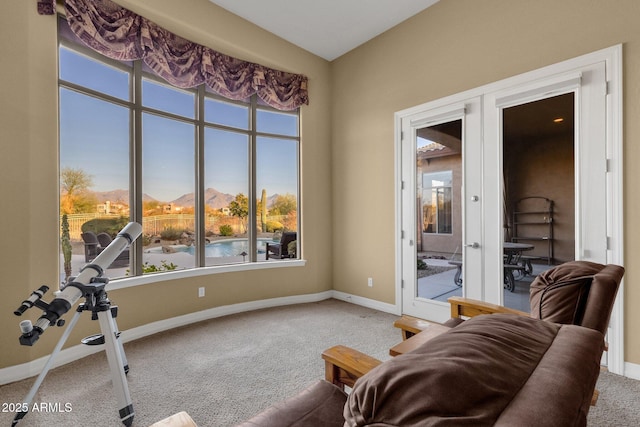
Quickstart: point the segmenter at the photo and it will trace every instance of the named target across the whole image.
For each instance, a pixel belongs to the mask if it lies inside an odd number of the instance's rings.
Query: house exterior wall
[[[418,242],[418,251],[426,252],[432,255],[443,256],[449,258],[455,254],[460,255],[461,253],[462,232],[461,199],[462,169],[461,171],[462,158],[459,154],[443,157],[430,158],[428,162],[425,160],[418,162],[418,181],[420,181],[423,173],[428,173],[446,171],[451,171],[452,175],[452,193],[451,226],[452,231],[450,234],[420,233],[421,241]],[[419,222],[422,222],[422,215],[421,211],[420,198],[418,198],[418,216]],[[418,224],[417,230],[422,230],[422,224]]]
[[[640,169],[635,166],[640,158],[640,104],[640,27],[636,24],[640,11],[640,3],[635,0],[594,1],[570,0],[559,2],[552,0],[441,0],[433,6],[332,62],[332,165],[334,218],[341,218],[333,225],[333,283],[336,290],[395,304],[395,212],[394,113],[408,108],[618,44],[623,44],[624,102],[624,164],[625,254],[626,266],[624,297],[625,361],[640,364],[640,335],[632,333],[640,324],[640,311],[634,309],[640,302],[640,288],[635,284],[640,278],[640,264],[632,262],[640,255],[640,223],[637,213],[640,208],[640,194],[634,188],[640,180]],[[366,284],[366,277],[374,277],[376,286],[369,288]],[[367,192],[359,191],[363,183],[377,191]]]

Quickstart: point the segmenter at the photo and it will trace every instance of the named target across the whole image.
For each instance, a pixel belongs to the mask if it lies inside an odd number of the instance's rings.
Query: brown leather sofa
[[[481,314],[512,313],[556,323],[578,325],[597,330],[605,334],[620,283],[624,274],[624,268],[614,264],[606,265],[585,261],[571,261],[547,270],[536,277],[530,286],[530,313],[520,311],[476,300],[458,297],[449,298],[451,309],[451,319],[444,324],[453,327],[461,323],[464,317],[471,317]]]
[[[476,317],[408,353],[387,361],[358,380],[345,406],[344,415],[347,426],[402,426],[447,425],[464,426],[584,426],[594,388],[598,377],[604,338],[599,332],[574,325],[560,325],[510,314]]]
[[[584,426],[598,376],[604,344],[604,336],[615,297],[624,269],[618,266],[606,266],[578,261],[557,267],[539,276],[531,286],[531,313],[503,313],[477,316],[465,321],[456,320],[452,328],[412,351],[383,363],[355,351],[348,353],[352,363],[331,362],[332,367],[363,364],[359,371],[326,374],[335,384],[321,380],[296,396],[269,409],[240,425],[244,427],[387,426],[558,426]],[[342,389],[339,378],[346,378],[345,384],[354,387],[348,396]],[[452,313],[460,314],[470,307],[463,302]]]

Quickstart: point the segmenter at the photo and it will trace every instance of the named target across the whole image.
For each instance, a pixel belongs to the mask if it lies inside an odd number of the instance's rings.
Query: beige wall
[[[115,0],[120,4],[146,16],[161,25],[185,37],[230,55],[288,71],[308,75],[311,104],[302,108],[302,208],[304,215],[302,227],[303,255],[307,262],[306,266],[221,274],[164,282],[109,292],[109,297],[120,306],[119,325],[123,330],[156,321],[223,305],[262,299],[322,292],[331,289],[331,223],[330,126],[330,68],[328,62],[292,45],[217,7],[207,0]],[[3,3],[0,80],[0,161],[2,210],[4,217],[1,236],[0,263],[2,295],[0,299],[0,368],[27,362],[50,353],[61,334],[62,328],[50,328],[34,347],[25,347],[18,345],[19,319],[12,314],[22,300],[42,284],[58,286],[58,207],[56,21],[55,16],[38,16],[35,1],[9,0]],[[99,326],[88,318],[80,322],[69,340],[69,345],[76,345],[80,338],[95,332]],[[206,298],[197,298],[198,286],[206,286]],[[29,318],[36,318],[40,313],[32,309]]]
[[[309,76],[311,104],[302,108],[302,199],[305,267],[213,275],[142,286],[111,292],[110,297],[122,308],[118,323],[122,329],[225,304],[334,289],[391,304],[395,303],[394,262],[394,145],[393,112],[620,43],[624,44],[625,129],[625,260],[633,260],[640,252],[640,222],[631,214],[640,211],[640,197],[633,188],[640,175],[633,162],[640,158],[640,121],[640,106],[636,95],[640,92],[640,3],[635,0],[536,0],[442,0],[433,7],[329,64],[202,0],[116,0],[174,32],[227,54]],[[58,277],[57,200],[56,34],[54,17],[37,16],[34,1],[8,0],[3,3],[0,80],[0,191],[5,221],[2,225],[0,323],[0,368],[30,361],[51,351],[62,329],[48,331],[34,348],[18,346],[18,319],[11,312],[32,290],[44,283],[54,285]],[[640,364],[640,338],[631,334],[640,322],[640,313],[633,309],[640,301],[640,293],[634,283],[640,275],[640,266],[628,262],[625,295],[626,361]],[[71,344],[96,329],[92,322],[82,322],[70,339]],[[196,299],[198,286],[207,286],[207,298]],[[374,287],[368,287],[366,278],[374,277]]]
[[[634,333],[640,323],[640,312],[634,309],[640,302],[640,291],[635,283],[640,277],[640,265],[632,262],[640,253],[640,221],[636,220],[640,202],[640,194],[634,188],[640,179],[640,170],[634,165],[640,158],[640,104],[638,98],[640,91],[640,3],[636,0],[537,0],[441,0],[429,9],[332,62],[332,109],[334,246],[333,281],[336,290],[395,304],[394,275],[394,112],[621,43],[624,44],[624,88],[625,254],[627,272],[625,276],[625,361],[640,364],[640,337]],[[366,287],[366,277],[374,277],[374,288]]]

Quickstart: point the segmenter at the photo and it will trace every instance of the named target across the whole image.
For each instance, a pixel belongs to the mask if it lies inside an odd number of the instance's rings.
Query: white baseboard
[[[151,323],[122,332],[123,342],[129,342],[149,335],[209,319],[267,308],[297,304],[316,302],[332,298],[332,290],[319,293],[285,297],[254,301],[218,307],[206,310]]]
[[[639,380],[640,380],[640,365],[628,362],[624,362],[624,376],[632,379]]]
[[[319,293],[285,297],[262,300],[217,307],[151,323],[127,330],[121,332],[121,342],[125,343],[157,333],[201,321],[224,316],[261,309],[296,304],[316,302],[332,298],[333,290]],[[49,358],[48,355],[26,363],[0,369],[0,385],[6,384],[39,375]],[[58,367],[103,350],[102,346],[89,346],[79,344],[63,350],[55,356],[51,369]]]
[[[122,332],[121,336],[123,343],[133,341],[160,332],[202,321],[214,318],[261,309],[296,304],[317,302],[332,298],[388,313],[400,315],[401,311],[399,306],[333,290],[319,293],[262,300],[218,307],[147,324]],[[0,385],[6,384],[38,375],[42,370],[50,356],[45,356],[33,361],[0,369]],[[77,345],[61,351],[56,358],[51,368],[58,367],[98,352],[102,351],[102,347]],[[640,365],[631,363],[625,362],[624,376],[640,381]]]
[[[379,301],[366,298],[337,291],[332,291],[333,298],[362,306],[384,312],[397,315],[401,315],[401,311],[399,306],[392,304],[384,303]]]

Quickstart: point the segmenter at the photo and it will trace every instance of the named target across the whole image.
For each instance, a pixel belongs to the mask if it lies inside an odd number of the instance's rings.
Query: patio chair
[[[112,263],[109,268],[114,267],[125,267],[129,265],[129,247],[127,249],[120,253]],[[99,252],[105,249],[113,240],[108,233],[102,232],[97,235],[97,239],[100,245]]]
[[[99,254],[101,250],[99,241],[96,235],[92,231],[88,231],[81,234],[84,244],[85,262],[90,262]]]
[[[277,259],[290,258],[292,254],[288,253],[288,246],[290,242],[296,241],[297,237],[297,232],[284,232],[282,235],[279,243],[273,243],[275,244],[267,243],[266,246],[266,259],[274,258]]]

